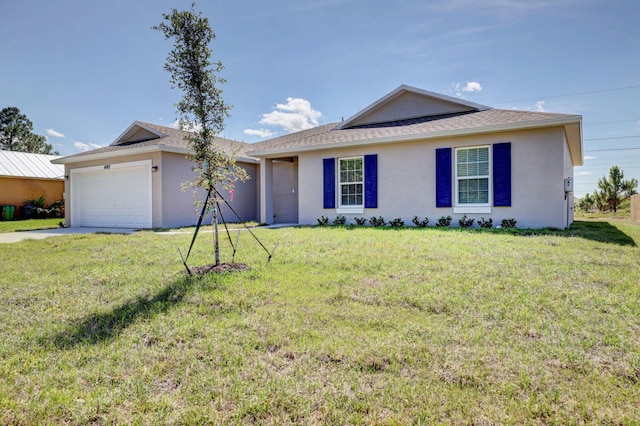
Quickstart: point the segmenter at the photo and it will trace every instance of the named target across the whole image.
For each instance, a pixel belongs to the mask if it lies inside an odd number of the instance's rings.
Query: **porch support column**
[[[262,157],[260,167],[260,223],[273,224],[273,163],[272,159]]]

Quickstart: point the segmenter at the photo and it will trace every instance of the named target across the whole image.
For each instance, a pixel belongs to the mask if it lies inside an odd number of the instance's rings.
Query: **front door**
[[[293,158],[273,160],[273,223],[298,223],[298,160],[296,156]]]

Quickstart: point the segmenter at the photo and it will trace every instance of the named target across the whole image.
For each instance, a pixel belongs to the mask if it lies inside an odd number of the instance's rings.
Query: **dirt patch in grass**
[[[201,275],[211,273],[221,273],[234,272],[247,271],[251,269],[249,266],[243,263],[223,263],[217,266],[213,264],[206,265],[193,267],[189,268],[192,274],[197,275]],[[186,270],[184,273],[188,274]]]

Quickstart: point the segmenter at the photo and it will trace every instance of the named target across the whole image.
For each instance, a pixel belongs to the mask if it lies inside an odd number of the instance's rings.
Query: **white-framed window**
[[[479,147],[459,148],[455,149],[455,206],[458,207],[460,212],[466,212],[472,213],[474,207],[490,207],[491,194],[490,190],[491,186],[490,181],[491,159],[489,146],[477,146]],[[485,212],[485,209],[480,209],[478,213]],[[464,208],[472,208],[466,211],[463,211]]]
[[[351,157],[347,158],[342,158],[338,159],[338,192],[339,208],[346,209],[362,209],[364,205],[364,172],[363,157]]]

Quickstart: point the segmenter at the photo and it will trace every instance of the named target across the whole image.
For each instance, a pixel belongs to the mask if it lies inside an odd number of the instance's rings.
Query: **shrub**
[[[370,224],[375,227],[382,227],[386,225],[386,223],[383,217],[382,216],[378,217],[377,217],[374,216],[369,219]]]
[[[346,221],[346,217],[343,215],[338,215],[333,221],[333,225],[345,225]]]
[[[416,227],[422,228],[427,226],[429,222],[429,220],[426,216],[423,221],[419,219],[418,216],[414,216],[414,217],[412,220]]]
[[[329,218],[323,215],[321,218],[317,219],[319,226],[327,226],[329,222]]]
[[[366,224],[367,219],[363,217],[355,217],[354,220],[356,224],[356,225],[361,226],[365,226]]]
[[[396,218],[389,222],[391,227],[403,227],[405,223],[401,218]]]
[[[501,222],[501,227],[504,228],[515,228],[516,226],[517,221],[513,218],[508,218],[510,219],[503,219]]]
[[[461,218],[459,220],[459,225],[464,228],[467,228],[472,226],[474,222],[474,218],[468,219],[466,214]]]
[[[443,217],[445,216],[441,217],[437,220],[436,225],[438,227],[449,227],[452,219],[452,217],[450,216]]]
[[[490,218],[487,220],[486,221],[482,216],[480,220],[478,220],[478,225],[482,228],[492,228],[493,226],[493,222],[491,218]]]

